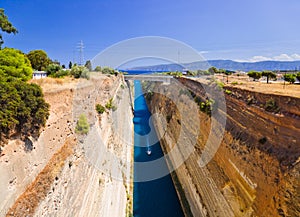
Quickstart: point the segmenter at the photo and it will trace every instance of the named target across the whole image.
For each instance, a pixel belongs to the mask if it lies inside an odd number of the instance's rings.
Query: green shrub
[[[146,100],[150,101],[152,98],[154,94],[153,91],[148,90],[147,93],[144,94],[146,99]]]
[[[113,105],[113,98],[109,99],[110,100],[106,103],[105,107],[108,109],[112,109]]]
[[[60,69],[60,70],[53,74],[49,75],[49,77],[58,78],[62,78],[66,76],[69,76],[70,74],[70,70],[66,70]]]
[[[265,110],[271,112],[275,112],[275,113],[279,112],[280,109],[279,108],[277,104],[273,98],[272,98],[268,100],[267,99],[265,106]]]
[[[216,83],[219,90],[221,91],[224,87],[225,84],[223,82],[215,80]]]
[[[65,76],[69,76],[70,74],[70,70],[61,70],[57,72],[56,75],[58,78],[65,77]]]
[[[175,71],[177,72],[165,72],[161,74],[173,76],[176,77],[181,77],[183,75],[182,72],[181,72]]]
[[[60,71],[62,69],[60,65],[53,63],[51,64],[49,64],[46,69],[46,71],[49,77],[59,77],[55,75],[57,74],[56,73]]]
[[[200,110],[201,111],[205,113],[210,116],[211,116],[212,111],[214,103],[214,101],[212,100],[206,100],[205,102],[201,102],[199,106]]]
[[[235,81],[235,82],[230,83],[233,85],[238,85],[239,83]]]
[[[254,103],[254,99],[256,99],[252,96],[248,95],[247,100],[247,105],[250,105]]]
[[[232,91],[226,89],[225,92],[226,94],[231,95],[232,93]]]
[[[113,69],[108,67],[104,67],[102,70],[102,72],[103,74],[116,75],[119,73]]]
[[[96,66],[96,69],[95,67],[94,71],[99,72],[101,72],[101,67],[100,66]]]
[[[80,77],[88,79],[90,78],[90,74],[88,70],[85,66],[80,66],[74,65],[71,70],[70,74],[75,78],[80,78]]]
[[[84,68],[81,74],[81,78],[84,78],[88,80],[90,79],[90,71],[86,68]]]
[[[96,111],[100,114],[104,113],[105,111],[105,107],[99,104],[96,104]]]
[[[81,114],[78,121],[77,122],[76,129],[75,127],[75,132],[79,134],[87,134],[89,131],[89,126],[86,116],[83,114]]]

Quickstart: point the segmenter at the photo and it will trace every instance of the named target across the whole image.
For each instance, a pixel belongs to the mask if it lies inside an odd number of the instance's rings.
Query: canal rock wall
[[[85,80],[73,81],[63,81],[56,84],[48,83],[52,80],[41,81],[46,100],[50,105],[50,117],[38,141],[34,141],[34,150],[26,153],[22,148],[22,144],[17,140],[6,146],[0,159],[0,171],[6,176],[1,176],[2,188],[0,192],[2,216],[51,216],[125,216],[132,211],[130,203],[132,191],[130,186],[131,166],[132,151],[132,146],[124,145],[124,139],[133,144],[132,128],[132,116],[127,89],[122,76],[111,76],[99,75],[91,77],[89,81]],[[89,134],[81,136],[75,133],[75,127],[80,114],[85,114],[90,125]],[[95,110],[95,105],[99,103],[104,105],[113,97],[114,110],[108,110],[99,116]],[[101,161],[106,153],[111,153],[117,157],[117,162]],[[92,134],[99,135],[106,150],[102,152],[100,144],[93,140]],[[110,174],[105,169],[105,164],[114,164],[116,174]],[[120,125],[115,125],[116,116],[123,118]],[[93,151],[96,157],[86,154]],[[117,174],[121,176],[116,178]]]
[[[237,87],[226,87],[225,93],[227,116],[226,126],[221,145],[211,161],[204,167],[200,167],[198,162],[210,133],[215,134],[214,130],[210,131],[210,127],[213,117],[204,112],[199,111],[200,124],[199,131],[195,132],[190,125],[182,123],[179,110],[190,111],[185,103],[185,94],[178,94],[179,101],[175,107],[167,93],[163,96],[156,93],[162,85],[156,84],[156,90],[151,96],[147,97],[150,110],[153,114],[157,113],[166,118],[167,127],[158,119],[153,119],[157,132],[161,140],[161,144],[165,154],[171,151],[181,131],[186,131],[197,138],[197,142],[194,146],[194,150],[181,166],[174,171],[172,176],[187,217],[188,216],[300,216],[300,171],[300,119],[299,112],[300,98],[267,94],[241,89]],[[209,84],[205,82],[201,84],[197,81],[181,77],[178,81],[188,88],[193,97],[207,98],[204,86]],[[169,157],[168,163],[170,167],[183,159],[179,153]],[[171,84],[169,87],[170,93],[174,92]],[[190,139],[185,139],[187,144]]]

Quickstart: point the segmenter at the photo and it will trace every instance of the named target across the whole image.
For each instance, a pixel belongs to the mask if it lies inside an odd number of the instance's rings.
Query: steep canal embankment
[[[5,148],[0,159],[1,183],[0,200],[1,216],[62,216],[126,216],[132,212],[132,187],[130,183],[132,170],[133,140],[133,132],[132,113],[129,100],[129,93],[122,76],[95,75],[89,80],[82,79],[75,81],[60,80],[56,83],[53,79],[40,80],[47,101],[50,105],[50,117],[39,139],[33,143],[34,149],[30,152],[25,152],[22,144],[18,141],[12,141]],[[81,114],[86,115],[90,130],[87,135],[79,135],[74,132],[78,119]],[[95,109],[96,104],[104,105],[112,99],[113,109],[108,109],[102,114],[98,114]]]
[[[179,110],[186,111],[188,116],[190,110],[185,103],[185,93],[181,93],[175,96],[179,99],[175,106],[168,96],[177,91],[172,91],[172,85],[168,86],[169,92],[163,95],[154,93],[162,87],[157,83],[153,93],[148,99],[149,108],[152,113],[161,115],[166,119],[167,127],[161,121],[154,119],[154,124],[161,141],[162,148],[165,154],[171,151],[177,141],[179,134],[185,131],[196,137],[197,141],[192,152],[189,157],[180,167],[175,170],[177,181],[181,187],[177,189],[182,198],[186,200],[188,205],[194,216],[300,216],[300,210],[300,188],[300,176],[299,171],[300,163],[300,98],[267,94],[240,89],[236,87],[225,87],[227,90],[225,96],[226,102],[227,118],[224,136],[218,150],[211,161],[204,167],[200,167],[198,163],[210,133],[214,137],[218,136],[214,130],[209,132],[213,117],[204,112],[198,111],[200,126],[197,132],[189,125],[182,122]],[[180,78],[179,81],[187,87],[194,98],[206,99],[204,84],[185,78]],[[182,160],[182,156],[174,154],[170,159],[170,165]],[[190,139],[186,139],[183,143],[188,143]]]

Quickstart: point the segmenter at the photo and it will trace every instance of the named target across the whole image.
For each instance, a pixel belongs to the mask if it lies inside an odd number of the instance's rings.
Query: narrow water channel
[[[149,141],[157,141],[155,132],[150,134],[152,123],[149,123],[149,117],[151,116],[144,98],[140,81],[134,81],[135,91],[134,114],[134,126],[135,136],[134,141],[135,145],[134,152],[134,159],[135,163],[134,170],[134,180],[133,211],[134,217],[183,217],[184,215],[177,195],[170,175],[165,176],[157,179],[141,182],[140,181],[147,172],[137,169],[137,164],[150,162],[163,157],[163,153],[159,141],[154,144],[150,144]],[[167,167],[166,163],[164,160],[160,167]],[[153,138],[148,138],[150,136]]]

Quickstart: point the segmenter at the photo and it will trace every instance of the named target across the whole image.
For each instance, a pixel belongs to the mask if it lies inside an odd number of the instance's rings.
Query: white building
[[[47,76],[47,72],[43,71],[34,71],[33,74],[33,79],[37,79],[46,78]]]

